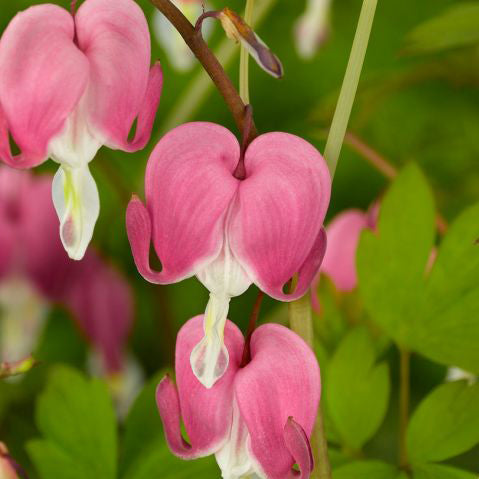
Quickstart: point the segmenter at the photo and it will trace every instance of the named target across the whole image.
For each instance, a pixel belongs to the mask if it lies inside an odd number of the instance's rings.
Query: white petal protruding
[[[206,308],[204,320],[204,329],[205,335],[199,344],[194,349],[191,354],[190,361],[194,374],[205,387],[210,388],[222,377],[228,367],[229,359],[228,352],[224,344],[224,328],[228,313],[230,298],[244,293],[252,283],[242,267],[232,255],[227,237],[225,243],[219,256],[211,263],[196,274],[198,278],[210,292],[210,298]]]
[[[295,36],[296,46],[299,56],[307,60],[312,58],[316,53],[318,49],[324,42],[328,35],[330,16],[331,0],[308,0],[307,8],[296,24],[295,29]]]
[[[89,170],[88,165],[82,167],[74,168],[61,165],[53,179],[52,192],[53,201],[60,223],[60,235],[62,243],[70,258],[81,261],[92,238],[94,227],[99,215],[99,196],[96,184]]]
[[[459,380],[466,380],[471,385],[477,383],[478,377],[473,374],[469,372],[456,367],[451,367],[447,369],[446,381],[451,382]]]
[[[52,139],[49,144],[49,155],[53,160],[62,165],[66,165],[72,168],[85,166],[94,158],[100,148],[105,142],[90,130],[85,111],[84,100],[81,100],[79,104],[67,119],[63,131]]]
[[[222,472],[222,479],[238,479],[246,477],[260,477],[255,474],[257,471],[255,467],[255,463],[251,458],[249,452],[249,434],[246,425],[241,417],[237,402],[234,399],[233,408],[233,414],[231,432],[228,440],[220,450],[215,454],[216,460]]]
[[[45,323],[48,312],[47,304],[27,280],[19,277],[13,277],[2,282],[0,286],[0,307],[1,311],[0,332],[0,361],[12,362],[20,360],[32,354]]]
[[[206,388],[210,389],[224,374],[228,368],[229,360],[229,355],[227,349],[224,344],[224,329],[228,313],[230,297],[225,296],[221,296],[211,293],[209,301],[206,308],[204,319],[204,337],[195,347],[192,352],[190,358],[191,367],[196,377]]]

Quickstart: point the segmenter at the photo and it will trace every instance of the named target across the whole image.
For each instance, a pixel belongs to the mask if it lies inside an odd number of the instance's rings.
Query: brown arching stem
[[[203,39],[201,35],[176,6],[169,0],[149,0],[170,22],[180,34],[199,61],[212,80],[223,97],[234,119],[239,131],[243,131],[244,127],[245,104],[242,101],[238,92],[216,57],[211,51]],[[248,142],[251,142],[257,135],[257,131],[253,121],[252,123]]]
[[[245,158],[245,154],[249,144],[250,140],[250,135],[251,129],[253,122],[253,117],[252,119],[253,111],[252,106],[248,104],[245,106],[244,123],[242,135],[242,141],[239,159],[233,175],[236,179],[240,180],[244,180],[246,177]]]

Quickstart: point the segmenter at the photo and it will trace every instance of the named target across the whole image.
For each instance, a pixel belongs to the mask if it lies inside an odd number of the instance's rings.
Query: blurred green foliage
[[[478,3],[449,0],[404,0],[392,2],[380,1],[350,128],[362,141],[399,169],[413,160],[418,166],[407,166],[384,199],[377,238],[367,233],[362,242],[359,257],[360,291],[341,296],[327,281],[320,281],[321,314],[315,317],[317,336],[316,345],[324,382],[327,431],[332,446],[330,456],[335,469],[334,479],[365,478],[372,479],[407,478],[396,468],[398,443],[398,358],[392,339],[419,352],[412,360],[411,401],[414,412],[408,433],[409,454],[414,461],[413,479],[473,479],[479,472],[477,388],[461,383],[442,385],[447,365],[459,365],[479,373],[479,251],[473,240],[479,238],[479,210],[476,205],[479,189],[479,92]],[[131,256],[124,225],[125,208],[132,192],[143,195],[143,176],[149,152],[161,136],[164,123],[200,69],[182,75],[172,69],[158,43],[152,38],[153,58],[161,58],[165,72],[165,87],[152,139],[146,150],[132,155],[103,148],[91,167],[99,188],[102,208],[94,237],[95,246],[124,271],[135,291],[136,317],[129,345],[150,379],[124,423],[117,427],[106,388],[98,379],[91,381],[71,368],[85,371],[86,347],[83,339],[60,308],[53,311],[36,354],[44,363],[26,375],[20,383],[0,382],[0,439],[8,444],[13,456],[26,467],[33,479],[67,479],[93,477],[134,479],[153,478],[220,477],[213,458],[188,463],[176,459],[168,452],[154,402],[154,389],[162,371],[172,366],[175,334],[187,319],[205,310],[207,292],[194,278],[165,288],[149,285],[138,275]],[[361,4],[361,0],[333,0],[331,35],[312,62],[300,60],[293,45],[293,25],[307,2],[277,0],[258,32],[282,60],[286,74],[282,81],[273,80],[252,64],[250,86],[256,122],[260,131],[282,130],[303,136],[322,150],[337,99]],[[358,153],[345,144],[335,179],[329,217],[348,207],[365,208],[387,189],[389,183]],[[188,119],[214,121],[236,129],[219,95],[211,86],[205,99]],[[257,292],[253,286],[245,295],[231,302],[230,317],[244,329]],[[17,12],[37,2],[18,0],[1,3],[0,33]],[[434,206],[450,221],[459,216],[442,242],[434,233]],[[284,321],[284,306],[266,298],[261,318]],[[439,242],[439,255],[430,277],[425,280],[425,266],[433,246]],[[226,5],[241,12],[244,0],[212,1],[217,8]],[[228,70],[234,80],[238,79],[239,54]],[[138,1],[150,19],[154,10],[147,0]],[[213,48],[224,38],[218,28],[210,42]],[[37,171],[54,171],[53,162],[48,162]],[[69,8],[69,0],[51,2]],[[447,459],[447,464],[430,464]]]

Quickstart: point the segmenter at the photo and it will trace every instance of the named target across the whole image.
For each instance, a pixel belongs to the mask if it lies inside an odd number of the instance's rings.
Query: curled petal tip
[[[296,422],[293,417],[290,416],[286,422],[284,429],[283,436],[287,447],[300,469],[300,473],[292,472],[291,477],[298,477],[301,479],[308,479],[314,467],[314,462],[311,448],[309,440],[304,430],[299,423]]]

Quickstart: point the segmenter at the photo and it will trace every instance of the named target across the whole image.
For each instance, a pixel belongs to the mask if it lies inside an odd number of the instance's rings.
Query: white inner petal
[[[60,235],[62,243],[70,258],[77,260],[82,259],[91,240],[95,224],[99,215],[99,196],[96,184],[87,165],[81,167],[71,168],[67,165],[60,166],[54,177],[52,188],[52,198],[60,223]]]
[[[0,361],[13,362],[24,359],[32,353],[45,324],[48,313],[47,303],[38,293],[26,279],[16,276],[0,282]]]
[[[61,133],[52,138],[48,146],[49,155],[52,159],[62,165],[66,165],[72,168],[87,165],[95,156],[99,149],[105,142],[97,133],[92,131],[88,124],[85,103],[86,94],[75,109],[66,120],[65,126]]]
[[[250,457],[248,444],[249,440],[249,434],[246,425],[241,417],[237,403],[235,398],[233,405],[233,414],[232,425],[229,439],[221,449],[215,454],[217,463],[221,470],[223,479],[234,479],[259,477],[254,466],[254,462]]]
[[[210,296],[204,316],[204,337],[193,350],[190,357],[191,366],[196,377],[205,387],[210,388],[221,378],[226,371],[229,363],[229,355],[224,343],[224,329],[228,313],[230,299],[245,292],[250,285],[251,281],[242,267],[234,257],[230,249],[228,239],[226,236],[225,243],[219,256],[211,263],[197,273],[197,277],[210,290]]]

